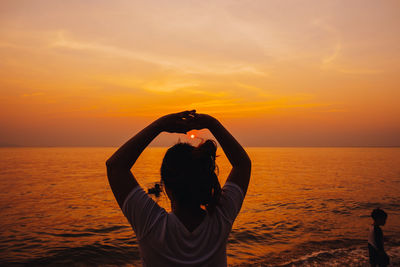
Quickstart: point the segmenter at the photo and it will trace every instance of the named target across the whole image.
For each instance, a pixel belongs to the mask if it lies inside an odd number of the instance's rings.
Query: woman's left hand
[[[187,111],[176,113],[169,114],[162,117],[156,120],[155,122],[158,127],[160,127],[160,130],[163,131],[171,133],[185,133],[193,129],[193,121],[195,117],[195,110],[190,110],[192,111]]]

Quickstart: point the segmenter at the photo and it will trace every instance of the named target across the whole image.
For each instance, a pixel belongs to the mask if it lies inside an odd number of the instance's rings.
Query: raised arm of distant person
[[[163,131],[171,133],[185,133],[191,129],[190,122],[193,121],[195,110],[169,114],[158,119],[139,132],[118,149],[106,162],[108,180],[115,197],[120,207],[122,208],[125,199],[128,195],[138,184],[131,170],[132,167],[145,148]]]
[[[239,143],[219,121],[211,116],[206,114],[202,114],[194,113],[195,118],[194,120],[195,124],[194,129],[200,129],[207,128],[215,137],[222,148],[232,166],[232,169],[229,175],[227,180],[236,184],[241,188],[244,194],[246,194],[250,178],[251,170],[251,161],[245,150],[243,148]]]

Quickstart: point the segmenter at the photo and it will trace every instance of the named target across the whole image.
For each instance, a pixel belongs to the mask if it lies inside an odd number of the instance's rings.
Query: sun
[[[194,134],[191,134],[190,137],[191,138],[193,139],[195,136]]]

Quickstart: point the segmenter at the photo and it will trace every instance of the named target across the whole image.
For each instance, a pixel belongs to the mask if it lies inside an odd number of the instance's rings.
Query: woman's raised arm
[[[229,175],[227,180],[236,184],[240,186],[244,194],[246,194],[250,178],[251,168],[251,161],[245,150],[243,148],[238,142],[220,122],[216,119],[209,115],[205,114],[199,114],[195,113],[196,128],[199,129],[205,128],[209,129],[216,139],[221,146],[232,166],[232,169]]]

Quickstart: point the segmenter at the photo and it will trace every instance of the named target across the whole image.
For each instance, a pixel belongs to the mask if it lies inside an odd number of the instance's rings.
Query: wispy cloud
[[[32,93],[25,93],[20,96],[23,97],[30,97],[41,96],[45,94],[42,92],[34,92]]]
[[[340,54],[342,47],[342,46],[341,42],[337,42],[334,46],[332,50],[333,50],[332,54],[329,55],[323,58],[322,63],[323,65],[327,65],[332,63]]]
[[[335,61],[335,59],[339,57],[342,49],[342,40],[340,32],[334,27],[326,22],[326,19],[320,18],[316,19],[315,19],[310,23],[316,27],[320,29],[326,33],[328,37],[328,38],[332,40],[333,44],[331,47],[331,52],[328,54],[323,56],[321,61],[322,63],[322,67],[326,67],[325,66],[330,64]]]
[[[142,51],[137,51],[129,50],[109,45],[93,42],[81,41],[73,38],[63,31],[58,31],[55,35],[54,41],[49,45],[54,48],[62,48],[66,49],[87,51],[89,53],[97,53],[104,56],[111,56],[125,58],[150,63],[169,69],[173,69],[181,73],[192,74],[228,75],[233,74],[238,74],[242,73],[261,76],[267,75],[263,71],[258,69],[254,66],[240,62],[231,62],[227,63],[221,62],[206,62],[192,61],[179,57],[170,57],[163,55]]]
[[[325,31],[328,35],[333,41],[331,48],[331,53],[323,56],[321,62],[321,68],[323,69],[336,71],[341,73],[350,74],[378,74],[384,72],[379,69],[371,69],[359,67],[349,67],[355,63],[351,62],[346,64],[342,62],[348,62],[350,59],[342,59],[343,45],[341,34],[339,30],[333,26],[329,24],[323,19],[316,19],[311,23],[315,26]]]
[[[338,67],[340,68],[336,68],[337,71],[342,73],[349,74],[361,74],[359,75],[380,74],[384,72],[384,71],[380,69],[372,69],[354,68],[344,68]]]
[[[304,112],[319,111],[332,112],[339,109],[335,103],[325,103],[315,100],[313,95],[305,94],[300,94],[273,96],[255,96],[257,99],[239,97],[229,93],[215,94],[206,91],[200,92],[197,98],[190,92],[186,92],[181,90],[178,99],[174,99],[173,95],[167,94],[161,95],[157,93],[158,97],[156,101],[148,100],[147,105],[135,105],[134,108],[127,106],[117,108],[108,111],[106,116],[119,117],[134,117],[138,116],[151,117],[155,114],[162,114],[166,112],[174,112],[178,110],[195,109],[203,113],[208,113],[219,116],[236,118],[265,116],[266,114],[285,113],[291,113],[300,111]],[[186,99],[186,101],[181,101],[181,99]]]

